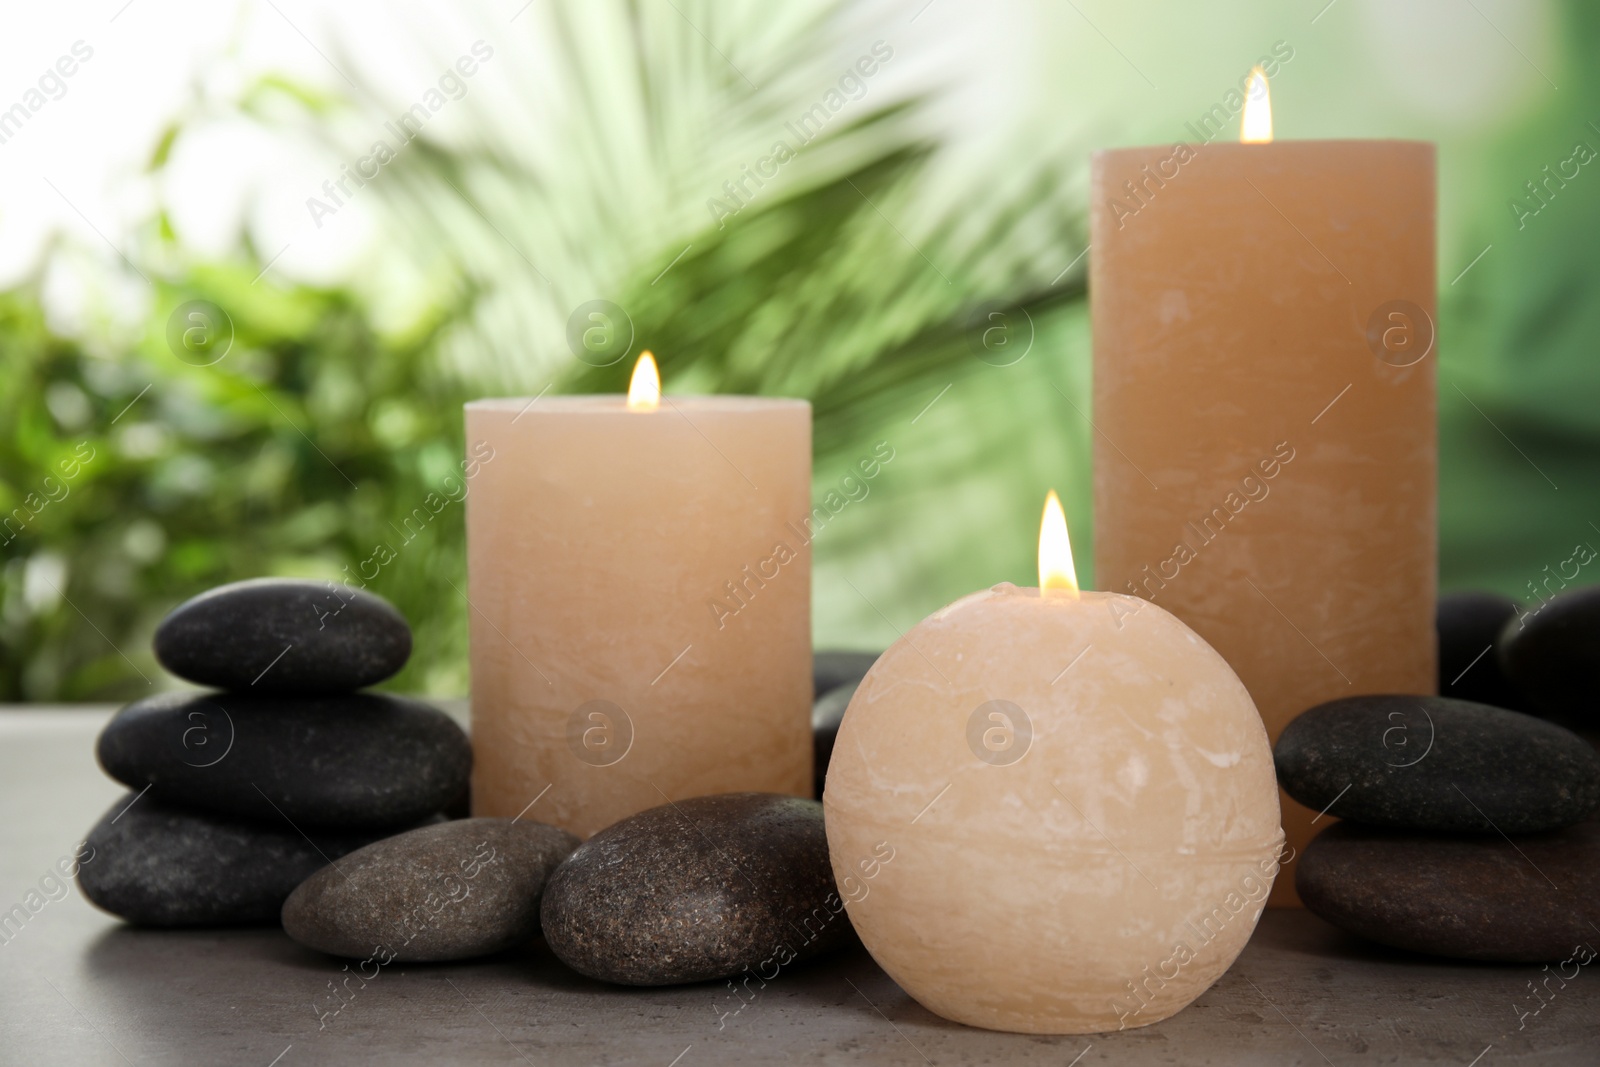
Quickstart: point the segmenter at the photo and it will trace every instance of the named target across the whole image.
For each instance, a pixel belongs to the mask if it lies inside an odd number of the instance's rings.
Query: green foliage
[[[806,396],[814,403],[817,495],[883,441],[895,451],[864,502],[854,503],[815,540],[814,623],[819,643],[873,649],[955,597],[1002,580],[1030,581],[1040,500],[1054,486],[1065,502],[1082,577],[1091,582],[1089,327],[1083,296],[1087,164],[1093,102],[996,163],[954,165],[921,118],[924,101],[891,96],[878,81],[734,212],[707,209],[839,75],[845,23],[838,0],[635,5],[625,0],[558,1],[533,6],[518,25],[527,54],[503,40],[489,70],[517,89],[517,108],[492,101],[486,75],[460,105],[473,134],[447,143],[420,136],[360,195],[380,212],[386,260],[404,260],[436,306],[395,333],[368,288],[280,288],[251,252],[225,264],[183,266],[166,218],[157,219],[156,298],[137,343],[67,342],[47,329],[33,288],[0,297],[0,700],[133,697],[167,683],[147,652],[152,627],[173,604],[216,583],[267,574],[363,579],[398,605],[417,631],[413,661],[390,687],[449,695],[467,689],[462,506],[457,497],[463,400],[501,393],[622,391],[632,360],[597,369],[571,358],[564,331],[574,307],[603,296],[627,309],[639,343],[660,357],[668,390]],[[1600,83],[1588,58],[1600,40],[1600,14],[1569,0],[1563,90],[1489,152],[1471,200],[1456,203],[1440,228],[1461,247],[1494,249],[1455,285],[1460,263],[1441,267],[1441,583],[1481,586],[1518,594],[1585,537],[1600,545],[1598,375],[1600,170],[1596,161],[1523,227],[1506,205],[1543,164],[1567,158],[1577,137],[1599,147]],[[236,102],[239,116],[308,133],[342,159],[371,142],[359,105],[267,77]],[[168,344],[168,316],[194,298],[225,308],[236,337],[220,363],[194,367]],[[153,168],[167,166],[181,122],[152,151]],[[1007,350],[976,343],[999,322]]]
[[[244,263],[192,272],[182,289],[164,290],[145,339],[126,355],[106,357],[51,337],[30,292],[0,297],[0,371],[8,385],[0,411],[9,432],[0,440],[0,500],[7,514],[3,603],[0,609],[0,700],[85,699],[137,696],[165,683],[148,649],[154,626],[174,604],[211,586],[251,575],[289,575],[350,580],[379,545],[393,546],[394,562],[367,566],[371,588],[394,601],[413,623],[419,647],[429,650],[389,684],[404,689],[464,691],[464,606],[423,576],[462,572],[462,505],[445,493],[461,457],[459,407],[467,390],[432,370],[433,329],[405,344],[379,338],[349,298],[337,292],[285,291],[250,284],[257,267]],[[191,298],[211,300],[230,316],[235,336],[226,356],[211,366],[194,366],[168,348],[165,315]],[[63,466],[80,447],[88,457],[70,478]]]
[[[1600,547],[1600,293],[1600,144],[1600,73],[1589,59],[1600,44],[1600,7],[1570,0],[1562,9],[1570,60],[1544,105],[1493,146],[1480,183],[1482,193],[1462,210],[1468,257],[1484,250],[1481,260],[1456,279],[1464,263],[1446,271],[1441,290],[1441,580],[1444,587],[1484,586],[1531,601],[1561,587],[1543,584],[1580,543]],[[1577,584],[1600,582],[1600,574],[1584,572]]]

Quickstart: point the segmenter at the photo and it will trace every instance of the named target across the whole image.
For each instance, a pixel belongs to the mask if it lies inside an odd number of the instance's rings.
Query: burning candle
[[[1274,740],[1289,720],[1313,705],[1341,696],[1381,692],[1430,693],[1435,685],[1436,463],[1434,339],[1434,148],[1430,144],[1396,141],[1273,142],[1266,81],[1257,71],[1244,110],[1241,143],[1106,151],[1093,158],[1091,304],[1094,334],[1096,577],[1101,586],[1146,598],[1177,615],[1220,652],[1246,684]],[[1283,798],[1290,845],[1303,849],[1317,814]],[[1292,903],[1292,877],[1280,879],[1274,902]]]
[[[810,796],[812,760],[810,734],[810,406],[801,400],[741,397],[662,397],[654,359],[642,354],[628,395],[479,400],[466,405],[466,441],[481,461],[467,502],[474,767],[471,807],[478,816],[529,816],[586,836],[642,809],[698,795],[750,790]]]
[[[1064,517],[1052,492],[1040,530],[1040,589],[1003,584],[957,601],[912,628],[877,661],[856,692],[841,725],[826,782],[824,805],[831,862],[854,927],[877,962],[914,998],[940,1016],[971,1025],[1031,1033],[1087,1033],[1150,1024],[1181,1010],[1228,968],[1250,936],[1272,882],[1282,841],[1272,760],[1264,728],[1245,688],[1219,655],[1173,615],[1134,596],[1077,590]]]

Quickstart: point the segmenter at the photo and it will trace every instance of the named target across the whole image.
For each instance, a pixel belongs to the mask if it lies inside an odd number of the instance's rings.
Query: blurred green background
[[[1440,144],[1441,583],[1521,594],[1583,540],[1600,545],[1600,161],[1536,201],[1524,186],[1600,140],[1600,9],[1588,2],[1298,2],[999,4],[837,2],[522,0],[465,5],[448,27],[370,7],[361,18],[390,20],[387,74],[369,74],[373,44],[346,22],[320,33],[321,79],[258,69],[245,79],[203,78],[149,146],[137,179],[160,190],[117,242],[59,236],[0,299],[0,510],[14,518],[0,535],[0,700],[118,699],[168,684],[147,651],[154,624],[179,600],[224,581],[269,574],[340,578],[457,469],[462,401],[482,395],[624,390],[632,357],[599,369],[573,357],[567,321],[585,301],[612,300],[660,360],[668,391],[798,395],[815,404],[815,483],[822,492],[883,440],[896,460],[815,542],[815,635],[819,646],[879,649],[940,604],[1003,579],[1031,585],[1039,505],[1047,487],[1060,489],[1089,583],[1089,326],[1084,298],[1088,154],[1096,147],[1175,140],[1277,41],[1295,50],[1271,87],[1280,137],[1420,137]],[[417,652],[390,688],[452,696],[467,688],[462,505],[453,502],[370,583],[413,622]],[[265,181],[252,195],[282,207],[275,237],[268,212],[247,213],[222,246],[188,236],[184,195],[226,149],[224,129],[312,159],[302,183]],[[480,39],[493,53],[419,134],[333,212],[318,218],[307,201],[360,157]],[[287,269],[339,226],[360,236],[338,270]],[[847,100],[809,142],[790,125],[837,89]],[[73,317],[51,310],[61,271],[86,279]],[[769,179],[745,178],[780,139],[795,151]],[[198,299],[225,312],[220,334],[187,316]],[[977,340],[994,321],[1006,323],[1004,350]],[[869,53],[879,58],[874,75],[840,82]]]

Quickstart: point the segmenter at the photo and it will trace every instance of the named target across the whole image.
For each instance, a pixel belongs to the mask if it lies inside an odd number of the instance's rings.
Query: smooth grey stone
[[[1316,706],[1290,722],[1273,749],[1281,787],[1304,806],[1344,819],[1396,828],[1479,834],[1517,834],[1551,830],[1581,821],[1600,805],[1600,756],[1586,741],[1558,725],[1517,712],[1440,697],[1395,695],[1349,697]]]
[[[1506,624],[1497,646],[1503,671],[1527,701],[1528,710],[1567,724],[1588,729],[1600,728],[1600,585],[1564,591]]]
[[[769,981],[781,968],[848,942],[854,932],[834,887],[820,802],[773,794],[739,793],[696,798],[658,807],[628,817],[587,840],[550,878],[540,912],[546,943],[563,962],[584,975],[614,983],[648,986],[695,982],[734,975],[747,968]]]
[[[1436,624],[1439,646],[1439,666],[1438,683],[1440,695],[1513,710],[1522,710],[1516,691],[1502,671],[1494,646],[1506,623],[1519,612],[1520,602],[1502,595],[1480,591],[1462,591],[1440,595],[1436,607]]]
[[[848,705],[860,683],[858,681],[836,687],[823,694],[813,705],[812,722],[814,746],[814,796],[821,798],[824,789],[826,774],[841,722]]]
[[[99,737],[96,756],[110,776],[137,790],[149,785],[156,797],[202,809],[274,822],[287,819],[298,825],[398,827],[440,811],[457,798],[468,783],[472,758],[470,744],[462,729],[445,713],[420,702],[379,694],[350,694],[326,697],[295,697],[218,693],[166,693],[136,701],[117,712]]]
[[[85,838],[93,854],[81,864],[78,879],[86,897],[100,908],[136,924],[165,927],[268,924],[277,922],[282,904],[299,883],[331,861],[376,839],[382,832],[332,834],[314,832],[309,839],[280,818],[275,824],[205,813],[165,803],[154,796],[130,793],[115,803]]]
[[[1589,918],[1600,895],[1600,823],[1587,822],[1556,832],[1510,839],[1449,837],[1344,823],[1333,825],[1312,840],[1298,862],[1294,886],[1308,910],[1343,930],[1380,943],[1439,956],[1486,961],[1535,963],[1570,959],[1578,946],[1600,944]]]
[[[159,662],[172,673],[201,685],[266,693],[339,693],[374,684],[398,672],[411,654],[411,631],[401,614],[383,598],[347,585],[298,579],[260,578],[223,585],[184,602],[165,617],[154,635],[154,652]]]
[[[381,956],[387,961],[420,962],[462,959],[495,953],[535,937],[539,931],[539,903],[548,876],[580,844],[574,835],[549,825],[501,818],[469,818],[416,829],[367,845],[312,875],[291,894],[281,910],[284,929],[297,942],[330,954],[355,958]]]
[[[882,653],[833,650],[814,651],[813,663],[814,699],[842,685],[859,683]]]

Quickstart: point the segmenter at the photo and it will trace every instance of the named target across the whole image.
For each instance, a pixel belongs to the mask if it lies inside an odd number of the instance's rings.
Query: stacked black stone
[[[1565,592],[1529,610],[1508,599],[1480,593],[1452,594],[1438,604],[1441,696],[1379,695],[1345,698],[1311,708],[1286,727],[1274,750],[1281,786],[1298,802],[1339,820],[1312,840],[1297,866],[1295,886],[1306,908],[1342,929],[1383,944],[1447,957],[1506,962],[1554,962],[1589,954],[1600,944],[1600,822],[1590,821],[1600,807],[1600,753],[1577,732],[1600,727],[1600,592],[1600,587]]]
[[[97,742],[101,768],[132,790],[108,811],[86,838],[96,857],[79,876],[89,900],[133,923],[166,927],[275,923],[289,894],[311,874],[347,853],[406,828],[433,821],[467,789],[472,753],[465,733],[444,712],[413,700],[357,691],[394,675],[411,654],[411,633],[404,619],[386,600],[350,587],[304,580],[259,579],[222,586],[183,603],[162,621],[154,638],[155,657],[174,674],[215,691],[166,693],[128,704],[110,721]]]

